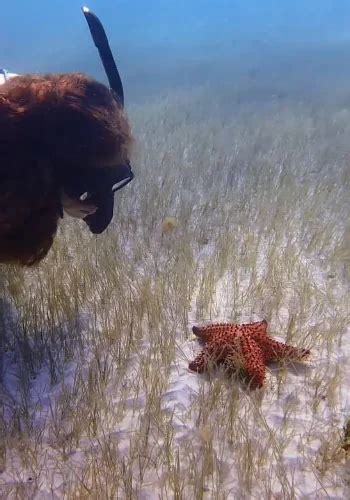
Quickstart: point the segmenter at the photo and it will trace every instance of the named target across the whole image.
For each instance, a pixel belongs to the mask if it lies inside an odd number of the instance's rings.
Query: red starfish
[[[266,369],[265,365],[269,362],[273,361],[288,360],[301,360],[305,358],[310,354],[309,350],[290,346],[274,340],[267,335],[267,320],[259,322],[239,325],[235,324],[215,324],[201,327],[193,326],[193,333],[203,341],[206,345],[200,354],[189,364],[189,368],[193,371],[201,373],[207,369],[210,364],[224,363],[229,368],[243,368],[251,380],[251,387],[262,387],[265,381]]]

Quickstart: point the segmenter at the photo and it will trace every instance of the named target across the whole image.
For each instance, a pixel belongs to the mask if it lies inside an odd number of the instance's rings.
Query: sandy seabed
[[[240,499],[349,498],[349,458],[344,448],[344,427],[350,415],[350,332],[349,328],[350,112],[341,82],[328,99],[290,94],[277,95],[262,85],[261,93],[244,75],[231,86],[225,83],[214,98],[210,84],[177,91],[128,108],[138,142],[134,155],[136,178],[116,199],[116,217],[108,233],[95,240],[80,223],[64,223],[51,254],[39,268],[30,271],[2,268],[2,368],[0,430],[0,491],[3,498],[176,498]],[[249,322],[267,318],[271,336],[313,351],[309,363],[269,366],[266,387],[252,392],[239,377],[229,378],[221,369],[202,376],[188,371],[188,363],[202,347],[190,332],[193,325],[218,321]]]

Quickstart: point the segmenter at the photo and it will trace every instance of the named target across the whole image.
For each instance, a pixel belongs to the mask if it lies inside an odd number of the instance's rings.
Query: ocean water
[[[261,82],[266,90],[270,85],[272,94],[276,94],[276,79],[290,87],[289,93],[300,92],[314,94],[315,90],[307,85],[314,79],[329,81],[329,77],[340,78],[349,71],[350,37],[350,2],[345,0],[135,0],[91,0],[87,4],[103,21],[124,81],[127,100],[144,99],[155,93],[166,92],[173,88],[210,82],[214,85],[225,79],[228,83],[243,71],[255,82],[257,91]],[[1,5],[0,65],[16,73],[35,72],[82,71],[104,80],[104,74],[81,11],[82,0],[38,0],[31,2],[21,0]]]

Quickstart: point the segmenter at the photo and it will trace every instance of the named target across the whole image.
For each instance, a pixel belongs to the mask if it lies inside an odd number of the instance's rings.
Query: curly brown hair
[[[52,245],[62,211],[61,197],[62,193],[62,180],[72,172],[83,171],[90,167],[103,167],[127,160],[132,139],[127,117],[106,86],[80,73],[71,74],[29,75],[13,77],[0,87],[0,263],[17,263],[30,266],[40,261],[48,252]]]

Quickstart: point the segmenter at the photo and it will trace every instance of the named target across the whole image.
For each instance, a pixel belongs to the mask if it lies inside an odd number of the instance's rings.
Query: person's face
[[[62,199],[62,203],[64,212],[68,215],[75,218],[83,219],[88,216],[94,214],[98,208],[93,204],[92,204],[87,201],[81,201],[78,199],[71,197],[63,191]]]

